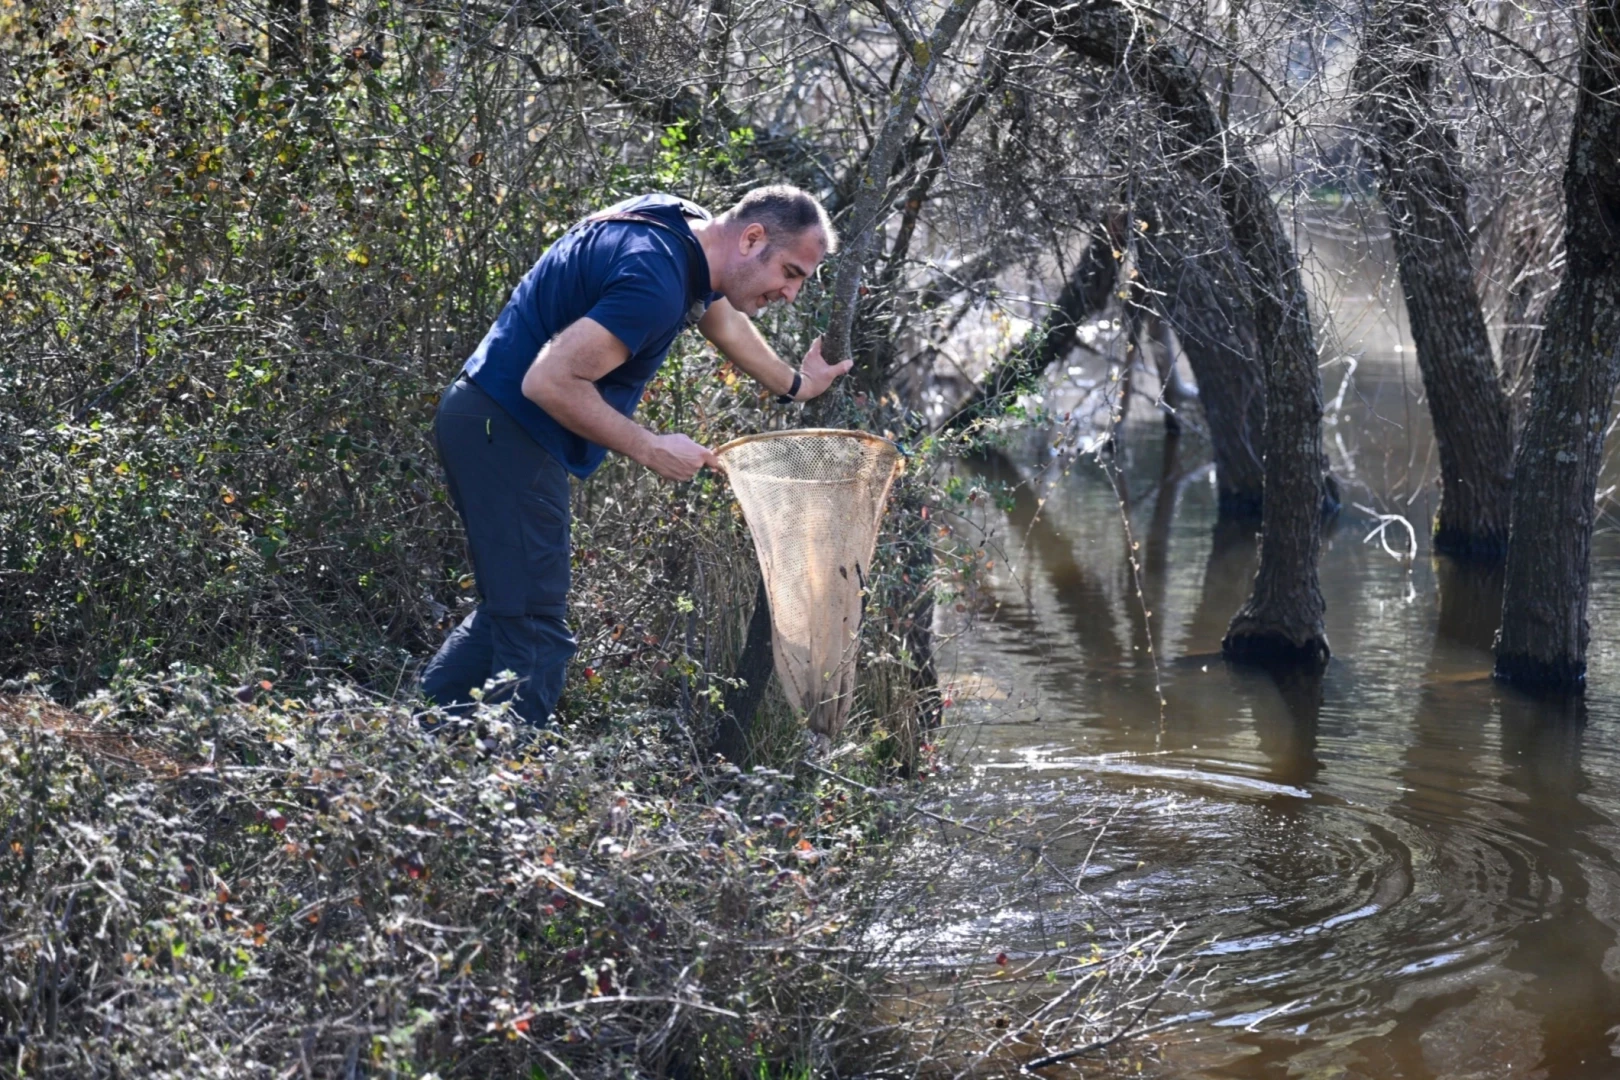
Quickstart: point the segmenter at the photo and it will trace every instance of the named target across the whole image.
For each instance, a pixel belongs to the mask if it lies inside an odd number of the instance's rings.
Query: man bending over
[[[442,707],[464,706],[492,675],[508,670],[516,674],[514,709],[526,724],[544,725],[556,704],[576,642],[565,621],[570,572],[569,475],[588,477],[612,449],[669,479],[683,482],[716,461],[711,451],[682,434],[657,434],[632,420],[643,393],[680,331],[693,324],[729,361],[787,402],[814,399],[851,365],[824,363],[818,338],[795,369],[781,359],[749,321],[773,301],[791,302],[838,240],[825,211],[811,195],[789,186],[753,190],[718,218],[678,197],[658,194],[629,199],[578,223],[548,249],[527,274],[441,401],[434,433],[452,501],[466,528],[481,603],[451,634],[423,672],[423,694]]]

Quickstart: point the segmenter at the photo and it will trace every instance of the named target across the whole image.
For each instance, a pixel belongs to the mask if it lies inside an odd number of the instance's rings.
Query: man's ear
[[[756,221],[747,225],[741,233],[739,239],[739,253],[745,257],[751,256],[767,244],[767,236],[765,228]]]

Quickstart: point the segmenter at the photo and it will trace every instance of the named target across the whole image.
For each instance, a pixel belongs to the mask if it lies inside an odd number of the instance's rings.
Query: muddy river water
[[[1147,1070],[1174,1077],[1620,1077],[1620,531],[1605,517],[1594,547],[1589,690],[1580,704],[1528,700],[1488,678],[1501,579],[1432,556],[1424,527],[1432,512],[1433,447],[1414,372],[1388,357],[1357,369],[1326,432],[1347,506],[1325,541],[1320,566],[1333,661],[1322,678],[1282,680],[1224,664],[1218,650],[1228,619],[1246,596],[1256,560],[1252,528],[1218,525],[1214,490],[1196,437],[1168,440],[1152,417],[1131,422],[1113,480],[1093,459],[1052,460],[1028,445],[962,469],[965,481],[1009,486],[999,508],[982,499],[973,513],[996,565],[949,653],[950,729],[964,764],[954,805],[1080,806],[1106,829],[1059,852],[1118,923],[1142,932],[1181,923],[1179,957],[1203,978],[1192,993],[1165,996],[1157,1016],[1174,1019]],[[1039,951],[1096,916],[1060,907],[996,915],[1008,949]],[[1405,516],[1418,527],[1418,557],[1407,564],[1365,538],[1377,521],[1350,503]],[[1328,398],[1337,396],[1347,368],[1324,370]],[[1397,550],[1408,542],[1398,523],[1385,535]],[[1135,543],[1141,594],[1129,559]]]

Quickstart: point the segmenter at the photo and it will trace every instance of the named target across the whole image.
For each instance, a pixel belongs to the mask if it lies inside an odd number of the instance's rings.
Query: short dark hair
[[[750,191],[724,214],[727,219],[740,225],[759,223],[766,229],[768,246],[799,236],[810,228],[819,228],[824,236],[827,254],[834,254],[838,247],[838,237],[827,211],[813,195],[796,187],[788,185],[768,185]]]

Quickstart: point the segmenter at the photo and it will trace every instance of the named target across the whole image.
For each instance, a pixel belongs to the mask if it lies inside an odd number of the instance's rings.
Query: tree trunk
[[[1620,358],[1620,0],[1593,0],[1587,8],[1578,101],[1564,177],[1566,262],[1563,279],[1550,307],[1536,358],[1530,408],[1516,461],[1512,492],[1512,523],[1495,669],[1498,678],[1528,686],[1570,691],[1583,688],[1589,630],[1586,617],[1595,493]]]
[[[1055,9],[1033,0],[1013,0],[1013,9],[1080,56],[1124,72],[1155,99],[1165,132],[1182,147],[1181,166],[1215,191],[1234,242],[1253,283],[1251,297],[1266,386],[1266,420],[1264,436],[1264,502],[1260,562],[1251,596],[1231,622],[1222,650],[1234,661],[1320,668],[1330,655],[1322,622],[1325,606],[1316,575],[1326,471],[1321,439],[1322,400],[1313,327],[1297,258],[1281,225],[1267,186],[1237,133],[1222,125],[1193,67],[1179,50],[1152,27],[1146,34],[1137,11],[1108,1]]]
[[[1364,138],[1377,166],[1379,192],[1391,225],[1401,282],[1440,459],[1442,496],[1434,526],[1434,549],[1452,555],[1496,561],[1506,555],[1512,450],[1508,403],[1496,376],[1488,334],[1474,280],[1467,215],[1467,194],[1452,133],[1439,121],[1433,101],[1435,51],[1446,13],[1427,0],[1381,0],[1371,14],[1354,74]]]
[[[977,4],[977,0],[952,0],[939,19],[928,41],[915,43],[908,74],[891,97],[883,125],[861,171],[849,220],[846,241],[831,289],[831,307],[822,351],[829,365],[839,363],[849,355],[863,265],[882,219],[892,169],[903,147],[902,142],[914,121],[926,86],[939,61]]]
[[[1012,351],[992,365],[950,417],[941,426],[946,429],[958,429],[1002,411],[1014,401],[1017,395],[1031,389],[1051,365],[1068,354],[1075,344],[1079,325],[1088,317],[1106,308],[1118,273],[1112,245],[1103,229],[1096,229],[1050,312],[1040,325],[1030,331]]]
[[[891,284],[898,279],[912,242],[923,209],[933,185],[943,173],[951,150],[983,107],[1003,85],[1014,58],[1025,54],[1035,33],[1026,26],[1012,26],[996,39],[972,86],[954,102],[936,131],[926,129],[914,137],[899,162],[916,175],[901,202],[902,216],[883,276],[886,283]],[[928,159],[918,167],[926,149]]]
[[[1146,215],[1151,227],[1138,239],[1137,262],[1144,286],[1159,317],[1173,330],[1187,356],[1196,383],[1215,462],[1220,514],[1259,519],[1263,503],[1262,452],[1265,415],[1264,377],[1252,317],[1245,302],[1248,292],[1247,276],[1227,245],[1206,242],[1179,221],[1167,225],[1159,207]]]

